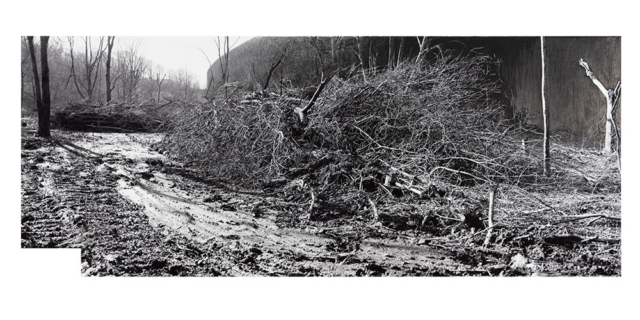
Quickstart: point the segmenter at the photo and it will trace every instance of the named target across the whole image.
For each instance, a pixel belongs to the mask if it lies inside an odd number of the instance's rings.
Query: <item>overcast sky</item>
[[[207,59],[202,51],[206,54],[212,64],[218,57],[218,51],[214,40],[216,37],[122,37],[116,36],[116,42],[114,49],[123,49],[132,44],[139,43],[139,51],[143,56],[152,61],[154,65],[162,65],[166,73],[171,70],[176,71],[185,68],[191,72],[197,80],[202,88],[206,87],[207,71],[209,65]],[[230,36],[230,44],[236,47],[252,37],[248,37]]]
[[[207,37],[197,36],[190,37],[188,36],[180,37],[176,36],[170,37],[160,36],[148,37],[116,36],[116,41],[114,45],[114,51],[123,50],[132,45],[138,45],[138,49],[140,54],[153,63],[153,66],[159,65],[163,66],[165,73],[186,69],[197,79],[201,88],[206,87],[207,72],[209,64],[207,60],[207,55],[212,64],[218,57],[218,52],[215,42],[216,36]],[[250,39],[252,37],[233,36],[229,36],[231,49]],[[84,43],[80,37],[75,37],[75,50],[83,50]],[[96,48],[99,42],[99,37],[91,37],[93,45]],[[62,41],[66,41],[66,37],[59,37]],[[64,46],[68,46],[67,42]]]

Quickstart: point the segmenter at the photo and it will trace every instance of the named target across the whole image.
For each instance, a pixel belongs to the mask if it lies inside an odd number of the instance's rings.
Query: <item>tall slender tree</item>
[[[417,37],[418,44],[419,46],[419,50],[418,54],[416,58],[416,62],[419,62],[422,56],[426,51],[428,48],[428,40],[426,36],[422,37]]]
[[[33,42],[33,36],[28,36],[27,38],[29,51],[31,59],[32,70],[33,74],[35,99],[36,103],[36,107],[38,111],[42,109],[42,97],[40,87],[40,81],[38,72],[37,61],[35,53],[35,50]]]
[[[405,43],[405,39],[406,38],[402,37],[400,39],[400,45],[398,50],[397,65],[398,65],[402,62],[403,54]]]
[[[600,80],[597,79],[587,63],[581,58],[578,63],[586,70],[586,76],[590,78],[592,81],[605,97],[607,102],[606,109],[605,139],[605,143],[602,151],[607,154],[612,152],[612,130],[615,134],[619,141],[619,137],[614,118],[615,108],[617,104],[621,89],[619,80],[614,89],[606,89]],[[618,144],[618,152],[619,150],[619,142]]]
[[[40,55],[42,71],[42,83],[40,83],[37,67],[37,61],[33,41],[33,36],[27,37],[32,64],[33,74],[34,72],[35,91],[38,113],[38,135],[46,138],[50,137],[50,106],[51,102],[50,95],[49,75],[48,56],[48,44],[49,36],[40,36]]]
[[[395,60],[395,50],[394,37],[389,37],[389,44],[388,63],[388,67],[389,69],[393,69],[394,64]]]
[[[542,99],[542,103],[544,126],[543,151],[543,162],[544,166],[543,173],[545,176],[549,176],[551,171],[550,166],[550,136],[549,119],[550,117],[548,107],[546,104],[545,79],[546,75],[545,54],[545,47],[544,36],[541,36],[541,58],[542,68],[541,66],[542,74],[541,87]]]
[[[108,36],[107,39],[107,47],[106,70],[106,76],[105,74],[106,82],[106,101],[108,104],[111,100],[111,94],[113,87],[111,84],[111,59],[115,36]]]

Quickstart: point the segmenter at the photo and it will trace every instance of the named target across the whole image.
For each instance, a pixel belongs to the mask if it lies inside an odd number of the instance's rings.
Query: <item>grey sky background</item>
[[[138,46],[138,52],[147,59],[151,61],[154,68],[159,64],[163,67],[165,73],[186,69],[191,73],[198,82],[201,88],[206,88],[207,72],[209,64],[207,57],[212,64],[218,57],[218,50],[215,42],[216,36],[123,36],[121,37],[116,35],[114,47],[114,51],[120,50],[124,50],[131,46]],[[251,37],[237,36],[229,36],[229,41],[232,49],[252,38]],[[84,42],[78,34],[75,38],[74,51],[81,52],[84,50]],[[99,44],[99,36],[91,37],[92,45],[95,49]],[[63,47],[68,51],[68,46],[67,37],[57,37],[60,41],[64,41]],[[223,35],[219,38],[223,41]]]

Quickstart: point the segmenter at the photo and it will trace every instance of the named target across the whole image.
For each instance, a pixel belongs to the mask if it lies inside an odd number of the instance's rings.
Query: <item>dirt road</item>
[[[372,225],[368,230],[354,230],[354,226],[345,225],[325,228],[301,224],[292,229],[281,216],[282,208],[297,208],[298,204],[286,202],[276,194],[249,193],[227,187],[217,181],[212,181],[150,149],[162,136],[153,134],[83,133],[55,132],[53,140],[40,140],[27,131],[23,136],[22,166],[23,214],[22,239],[23,247],[47,247],[82,248],[82,271],[84,275],[187,275],[191,276],[232,275],[326,276],[407,275],[446,275],[493,274],[505,268],[503,261],[477,261],[429,244],[429,240],[390,231],[379,225]]]

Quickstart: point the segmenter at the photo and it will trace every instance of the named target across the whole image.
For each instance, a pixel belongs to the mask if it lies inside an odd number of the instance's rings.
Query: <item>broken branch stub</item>
[[[614,118],[613,119],[614,108],[617,103],[620,92],[620,83],[619,81],[615,89],[606,89],[604,85],[597,79],[587,63],[581,58],[579,61],[579,65],[585,69],[586,74],[592,81],[605,97],[607,102],[606,111],[605,141],[605,145],[603,149],[604,153],[611,153],[612,131],[612,127],[615,127]],[[617,136],[617,130],[616,133]]]
[[[325,78],[323,73],[321,76],[321,82],[308,104],[303,108],[295,108],[294,111],[298,116],[301,123],[306,123],[308,111],[313,107],[317,99],[320,95],[328,82],[331,80],[332,76]]]

